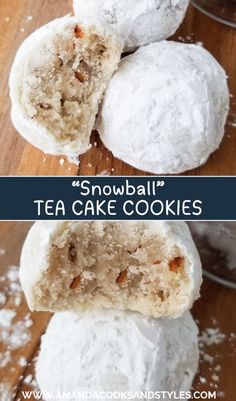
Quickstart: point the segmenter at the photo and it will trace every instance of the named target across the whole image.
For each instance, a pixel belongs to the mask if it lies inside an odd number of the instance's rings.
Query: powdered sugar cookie
[[[90,19],[83,21],[76,17],[67,16],[53,21],[33,33],[21,46],[16,56],[10,75],[10,93],[12,104],[12,120],[19,133],[35,146],[50,154],[59,155],[65,155],[72,159],[85,151],[90,147],[89,143],[91,131],[94,125],[96,114],[105,89],[120,59],[123,43],[113,28],[98,20]]]
[[[94,393],[128,391],[132,392],[151,391],[189,391],[198,366],[198,330],[190,314],[178,319],[173,320],[165,318],[159,319],[149,319],[137,313],[123,313],[115,311],[106,311],[98,313],[86,313],[78,316],[71,313],[59,313],[53,317],[43,338],[36,368],[36,377],[41,391],[55,395],[59,392],[63,393],[77,393],[87,391]],[[54,397],[49,399],[54,401]]]
[[[154,317],[165,316],[177,317],[190,309],[194,301],[199,295],[199,290],[201,282],[201,266],[199,257],[186,224],[181,222],[160,222],[156,221],[144,222],[140,221],[114,222],[44,222],[36,223],[30,231],[24,245],[21,258],[20,277],[22,286],[31,310],[63,311],[76,309],[83,310],[89,309],[114,308],[141,312],[145,315]]]
[[[123,59],[118,70],[111,80],[105,95],[97,128],[105,145],[113,152],[114,156],[139,169],[157,174],[180,173],[197,167],[205,163],[211,153],[218,148],[224,133],[224,128],[229,106],[229,95],[225,72],[213,57],[202,47],[191,44],[187,44],[164,41],[141,48],[134,54]]]
[[[168,0],[84,0],[73,0],[74,11],[77,16],[95,15],[101,17],[108,23],[118,29],[125,42],[125,50],[132,50],[140,46],[148,44],[168,38],[175,32],[182,22],[185,15],[189,0],[176,0],[174,1]]]

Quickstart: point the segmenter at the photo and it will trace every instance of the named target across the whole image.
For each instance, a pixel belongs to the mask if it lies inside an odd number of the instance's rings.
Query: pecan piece
[[[162,303],[165,299],[164,292],[163,290],[159,290],[157,294],[158,296],[161,300]]]
[[[182,267],[183,267],[184,259],[183,257],[175,257],[173,260],[169,261],[169,269],[171,272],[178,273],[180,272]]]
[[[74,73],[76,78],[82,83],[86,82],[85,81],[85,78],[83,74],[79,71],[75,71]]]
[[[116,280],[116,283],[120,285],[125,284],[127,281],[128,274],[128,270],[127,269],[121,272],[120,273]]]
[[[82,39],[84,35],[84,34],[80,26],[78,25],[77,24],[74,30],[75,36],[77,38],[78,38]]]
[[[76,277],[72,280],[72,281],[70,285],[70,289],[75,289],[81,287],[81,277],[80,275]]]

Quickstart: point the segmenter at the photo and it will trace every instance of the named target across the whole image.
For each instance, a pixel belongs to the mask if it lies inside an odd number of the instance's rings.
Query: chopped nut
[[[83,38],[84,34],[82,30],[79,25],[77,25],[74,30],[75,36],[77,38],[81,38],[79,39]]]
[[[63,61],[59,56],[59,66],[63,66],[64,65]]]
[[[155,265],[158,265],[162,262],[160,260],[156,260],[152,263]]]
[[[158,296],[161,300],[162,303],[165,299],[164,295],[164,291],[162,290],[160,290],[160,292],[159,290],[157,294]]]
[[[75,245],[71,244],[70,245],[68,249],[68,254],[69,260],[73,263],[75,262],[77,254],[76,250]]]
[[[86,82],[85,81],[85,78],[83,74],[79,71],[75,71],[74,73],[76,78],[82,83]]]
[[[81,276],[78,276],[74,278],[70,285],[70,289],[75,289],[80,287],[81,285]]]
[[[174,260],[169,261],[169,270],[175,273],[179,273],[182,267],[183,267],[184,259],[183,257],[177,257],[173,259]]]
[[[117,279],[116,278],[116,283],[119,284],[123,284],[127,282],[128,271],[127,269],[121,272],[120,273]]]

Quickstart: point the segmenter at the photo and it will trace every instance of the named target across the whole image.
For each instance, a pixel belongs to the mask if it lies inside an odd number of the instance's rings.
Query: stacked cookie
[[[229,106],[229,95],[225,72],[213,57],[200,46],[167,41],[164,40],[174,33],[183,20],[189,0],[128,0],[73,0],[75,17],[68,16],[51,22],[34,33],[23,43],[18,52],[10,74],[10,94],[12,102],[12,119],[16,128],[27,140],[47,153],[58,155],[66,155],[71,161],[75,161],[79,155],[90,148],[90,133],[95,126],[99,132],[102,140],[114,155],[133,166],[154,173],[179,173],[203,164],[214,150],[218,148],[224,133],[224,128]],[[136,51],[129,56],[121,58],[123,51]]]
[[[201,282],[201,266],[199,257],[186,224],[179,222],[37,222],[30,231],[22,251],[20,278],[30,308],[34,310],[56,312],[43,339],[37,367],[37,379],[42,392],[77,392],[130,391],[134,392],[149,391],[186,391],[190,389],[198,364],[197,329],[188,311],[199,294]]]

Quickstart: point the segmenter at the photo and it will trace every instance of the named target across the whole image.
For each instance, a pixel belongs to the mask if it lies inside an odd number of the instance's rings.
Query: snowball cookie
[[[36,378],[41,391],[48,393],[67,392],[104,392],[129,391],[133,392],[150,391],[189,391],[198,366],[198,330],[190,314],[178,319],[173,320],[165,318],[159,319],[149,319],[137,313],[125,313],[114,311],[106,311],[99,313],[86,313],[79,316],[68,312],[56,314],[50,322],[46,333],[42,339],[41,349],[36,367]]]
[[[67,16],[53,21],[33,33],[21,46],[16,56],[10,75],[10,94],[12,102],[12,120],[17,130],[31,143],[47,153],[57,155],[67,155],[70,159],[88,150],[90,136],[101,99],[105,89],[120,59],[123,44],[116,31],[99,20],[92,19],[81,22],[79,18]]]
[[[165,39],[173,35],[182,22],[185,15],[189,0],[114,0],[73,0],[74,11],[76,15],[80,16],[89,15],[96,15],[102,18],[108,23],[118,29],[125,42],[125,50],[129,51],[141,46]]]
[[[190,228],[192,232],[196,239],[201,238],[205,238],[212,248],[221,250],[222,252],[226,254],[227,260],[227,267],[231,269],[236,269],[236,221],[229,221],[227,222],[189,222]]]
[[[128,310],[137,311],[152,317],[167,316],[178,317],[191,308],[193,302],[199,295],[199,289],[201,282],[201,266],[199,257],[186,224],[181,222],[174,223],[153,221],[147,222],[138,221],[106,222],[45,222],[36,223],[30,231],[24,245],[21,258],[20,279],[29,305],[32,310],[51,311],[63,311],[77,309],[83,310],[93,308],[116,308],[120,310]]]
[[[224,132],[224,127],[229,106],[229,95],[225,72],[212,56],[200,46],[166,41],[141,48],[134,54],[123,59],[119,69],[111,80],[105,96],[99,122],[97,127],[104,143],[113,153],[118,158],[139,169],[157,174],[180,173],[199,166],[206,162],[209,155],[220,145]]]

